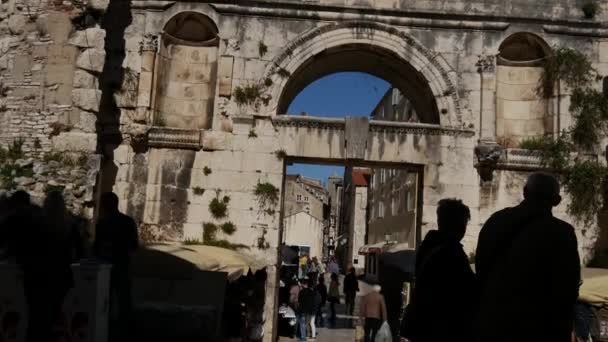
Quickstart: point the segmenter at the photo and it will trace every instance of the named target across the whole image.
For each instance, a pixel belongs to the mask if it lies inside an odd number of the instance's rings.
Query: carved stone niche
[[[216,84],[218,47],[219,41],[217,27],[209,18],[199,13],[189,12],[183,12],[173,17],[165,27],[161,35],[157,66],[157,77],[154,107],[154,117],[153,126],[160,127],[195,130],[207,129],[211,127]]]

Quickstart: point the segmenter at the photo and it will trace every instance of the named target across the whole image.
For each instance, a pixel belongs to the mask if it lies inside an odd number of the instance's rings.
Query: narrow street
[[[317,337],[315,341],[320,342],[330,342],[355,341],[355,328],[358,323],[359,318],[358,315],[361,298],[369,292],[371,288],[368,284],[362,281],[359,281],[360,292],[357,295],[354,316],[347,315],[345,312],[346,308],[343,295],[341,299],[341,304],[337,305],[336,309],[338,318],[335,326],[330,326],[327,322],[327,317],[329,317],[329,304],[326,305],[324,311],[326,318],[326,324],[322,327],[317,326]],[[278,342],[290,342],[297,341],[297,337],[293,339],[285,337],[280,337]],[[344,279],[341,276],[341,281]]]

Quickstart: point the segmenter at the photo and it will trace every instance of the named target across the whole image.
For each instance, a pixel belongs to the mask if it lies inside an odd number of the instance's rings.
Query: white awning
[[[380,242],[380,243],[365,245],[359,248],[359,255],[365,255],[375,253],[382,253],[386,244],[386,242]]]

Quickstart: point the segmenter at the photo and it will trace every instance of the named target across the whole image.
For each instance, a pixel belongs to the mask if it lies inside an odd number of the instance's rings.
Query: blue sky
[[[294,100],[289,107],[288,113],[296,115],[305,112],[312,116],[334,117],[355,116],[368,116],[389,88],[390,84],[379,78],[368,74],[357,72],[343,72],[326,76],[308,85]],[[344,168],[339,166],[331,166],[308,164],[295,164],[287,168],[287,174],[300,174],[326,182],[328,177],[335,173],[343,177]]]

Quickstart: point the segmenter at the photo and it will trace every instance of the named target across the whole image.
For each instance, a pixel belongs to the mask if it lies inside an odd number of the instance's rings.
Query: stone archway
[[[411,94],[417,103],[414,105],[423,112],[424,122],[438,124],[445,126],[459,126],[461,121],[461,110],[456,89],[456,74],[441,55],[430,51],[411,37],[392,27],[372,22],[345,22],[336,24],[330,24],[310,31],[288,45],[266,70],[264,80],[272,79],[270,90],[271,100],[265,109],[267,115],[283,114],[290,102],[306,85],[323,76],[340,71],[364,71],[392,82],[397,87]]]

